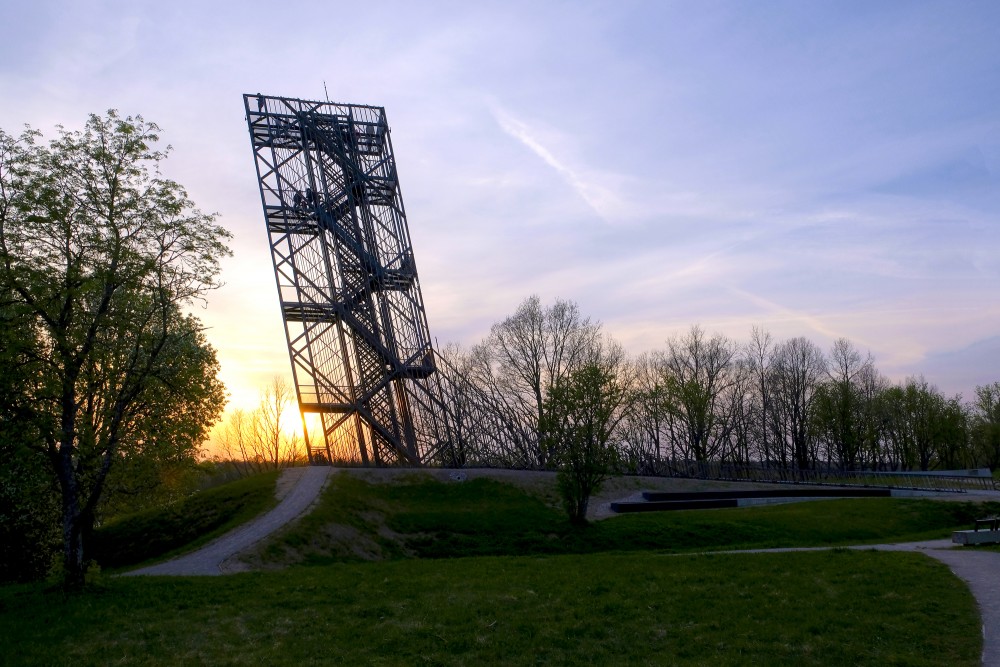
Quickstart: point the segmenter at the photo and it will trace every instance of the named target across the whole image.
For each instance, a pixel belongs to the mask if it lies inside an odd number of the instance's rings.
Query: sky
[[[385,106],[431,332],[439,342],[477,343],[528,296],[570,299],[634,354],[660,348],[695,324],[744,342],[755,325],[780,340],[802,335],[827,350],[836,338],[848,337],[894,382],[919,374],[945,392],[970,398],[975,386],[1000,380],[1000,3],[989,0],[954,2],[747,2],[535,1],[475,2],[187,2],[33,0],[0,4],[0,128],[15,134],[26,123],[51,135],[55,124],[80,128],[88,115],[112,108],[156,122],[173,151],[163,170],[233,233],[233,257],[222,263],[225,285],[195,309],[218,353],[233,407],[254,407],[259,387],[290,371],[241,95],[253,93]]]

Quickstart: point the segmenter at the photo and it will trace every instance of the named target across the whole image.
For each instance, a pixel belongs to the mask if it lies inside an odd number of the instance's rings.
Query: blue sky
[[[289,370],[241,100],[244,91],[322,99],[324,80],[332,100],[386,106],[432,334],[440,341],[476,342],[528,295],[570,298],[635,353],[659,347],[695,323],[744,341],[756,325],[781,338],[803,335],[825,348],[842,335],[873,354],[880,370],[895,380],[922,373],[945,392],[970,395],[975,385],[1000,380],[1000,4],[993,2],[398,2],[36,2],[0,6],[5,38],[0,44],[0,127],[14,133],[26,122],[40,129],[81,125],[87,113],[113,108],[156,121],[175,150],[165,168],[205,211],[216,211],[235,237],[223,287],[198,314],[209,324],[235,404],[252,404],[258,384]]]

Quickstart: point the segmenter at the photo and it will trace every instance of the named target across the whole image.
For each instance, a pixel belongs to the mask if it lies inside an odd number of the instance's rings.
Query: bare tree
[[[734,412],[741,398],[738,394],[746,387],[743,378],[745,371],[737,359],[738,348],[733,341],[721,335],[714,335],[710,339],[700,327],[694,325],[686,336],[669,339],[667,351],[660,356],[660,369],[666,391],[670,418],[670,428],[675,449],[681,456],[699,461],[707,461],[724,453],[734,425]]]
[[[484,380],[481,370],[490,366],[482,360],[483,346],[468,351],[456,344],[449,344],[438,355],[439,364],[437,376],[449,414],[449,446],[440,453],[440,462],[444,465],[458,467],[474,465],[521,468],[529,466],[527,448],[521,444],[529,440],[520,422],[510,416],[513,411],[509,397],[498,389],[489,376]]]
[[[770,333],[754,327],[751,333],[751,338],[745,349],[746,369],[751,378],[750,391],[750,401],[751,437],[754,443],[756,457],[762,462],[777,461],[787,465],[784,448],[772,446],[771,431],[773,418],[771,376],[771,363],[773,354],[774,340]]]
[[[517,444],[523,451],[526,466],[546,467],[547,456],[540,440],[545,408],[544,397],[549,390],[584,362],[596,343],[601,326],[582,316],[575,302],[559,299],[545,309],[537,296],[531,296],[522,303],[514,314],[493,326],[489,338],[472,352],[478,361],[476,376],[478,382],[508,414],[508,419],[518,425],[511,429],[517,431],[519,436]]]
[[[302,440],[297,433],[290,431],[284,423],[296,403],[294,388],[280,376],[275,376],[269,384],[261,390],[260,401],[257,407],[249,412],[239,409],[232,412],[225,419],[220,440],[223,453],[228,459],[242,463],[245,471],[254,473],[303,463]]]
[[[463,467],[476,456],[476,426],[475,419],[477,404],[477,392],[470,380],[472,373],[470,353],[457,344],[451,343],[437,353],[438,364],[437,378],[440,383],[442,396],[448,410],[450,445],[445,464],[455,467]]]
[[[670,440],[668,426],[669,415],[666,390],[659,368],[658,356],[645,352],[631,363],[633,379],[633,393],[629,411],[623,426],[624,434],[621,446],[623,463],[632,471],[641,474],[655,474],[663,468],[663,459],[671,457]]]
[[[895,467],[911,455],[902,453],[898,428],[893,432],[889,414],[891,392],[870,355],[863,356],[848,339],[837,340],[826,357],[814,343],[801,336],[779,343],[768,332],[754,328],[749,343],[741,346],[723,335],[708,335],[697,325],[686,334],[668,340],[666,349],[641,355],[629,364],[629,399],[616,433],[617,462],[625,469],[641,473],[664,473],[676,459],[743,464],[762,462],[793,472],[831,465],[848,468]],[[581,316],[573,302],[559,301],[545,309],[537,297],[530,297],[509,317],[495,324],[487,340],[467,352],[457,349],[441,356],[454,359],[440,374],[452,414],[452,456],[455,465],[482,464],[518,467],[554,466],[554,449],[545,446],[547,428],[552,428],[546,400],[553,389],[587,363],[588,355],[602,348],[600,326]],[[946,462],[965,462],[988,453],[992,431],[988,417],[962,417],[958,399],[943,399],[940,409],[927,407],[951,435],[935,441],[933,452],[914,465],[942,465]],[[990,414],[992,392],[985,390],[986,399],[975,414]],[[971,438],[977,444],[974,457],[968,447]]]
[[[813,343],[802,337],[788,340],[775,348],[771,356],[769,378],[769,396],[771,407],[770,422],[775,442],[782,452],[790,452],[792,461],[799,470],[810,468],[816,459],[812,444],[811,419],[816,393],[826,373],[826,363],[822,351]]]

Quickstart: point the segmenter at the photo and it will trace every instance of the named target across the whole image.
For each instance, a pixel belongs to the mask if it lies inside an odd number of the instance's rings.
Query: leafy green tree
[[[23,447],[22,443],[38,436],[30,418],[34,413],[31,401],[36,375],[29,361],[38,344],[37,335],[19,309],[14,307],[9,294],[0,301],[0,398],[0,472],[0,581],[27,580],[43,577],[51,563],[52,555],[58,547],[58,503],[54,502],[53,486],[44,462]]]
[[[58,130],[58,137],[43,145],[40,133],[29,129],[16,138],[0,131],[0,293],[4,314],[2,339],[18,341],[24,380],[11,398],[13,417],[23,426],[18,444],[43,457],[58,489],[63,571],[67,587],[81,587],[86,570],[85,544],[116,466],[127,459],[139,460],[162,446],[179,456],[188,455],[221,410],[225,394],[214,376],[218,364],[195,319],[182,310],[217,285],[220,258],[227,253],[228,233],[194,206],[180,185],[162,176],[158,168],[167,153],[154,148],[160,128],[137,117],[121,117],[111,110],[104,117],[91,115],[82,131]]]
[[[59,534],[57,529],[58,507],[48,471],[26,452],[7,443],[0,444],[0,454],[3,458],[3,465],[0,469],[0,582],[33,580],[43,577],[50,568],[53,554],[58,552]]]
[[[198,320],[189,315],[176,317],[177,332],[170,339],[171,348],[165,357],[171,361],[162,368],[154,382],[165,390],[148,394],[134,406],[133,436],[122,439],[114,466],[109,471],[99,515],[100,520],[174,501],[186,496],[204,478],[204,469],[196,458],[206,438],[208,428],[218,419],[225,404],[225,388],[217,377],[219,365],[214,351],[205,338]]]
[[[876,461],[881,441],[880,423],[877,413],[876,398],[885,387],[885,381],[877,370],[869,353],[864,359],[851,342],[846,339],[837,339],[827,361],[826,380],[816,389],[811,417],[813,433],[825,444],[827,459],[848,470],[853,470]]]
[[[880,411],[883,421],[887,453],[890,463],[898,463],[907,469],[929,470],[935,468],[950,469],[964,467],[967,458],[966,453],[967,432],[965,412],[957,398],[948,399],[922,377],[916,378],[910,377],[903,385],[886,388],[879,397]]]
[[[976,387],[976,397],[970,407],[971,434],[975,455],[979,463],[994,469],[1000,468],[1000,381],[986,385]]]
[[[548,388],[543,409],[543,445],[551,458],[558,466],[558,486],[571,522],[585,524],[590,496],[598,490],[612,471],[618,459],[619,430],[626,415],[630,391],[625,371],[626,366],[625,355],[621,347],[613,343],[598,348],[586,363],[570,372]]]

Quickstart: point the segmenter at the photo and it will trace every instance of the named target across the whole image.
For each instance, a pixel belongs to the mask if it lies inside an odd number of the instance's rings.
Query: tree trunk
[[[63,578],[63,587],[68,590],[79,590],[84,586],[86,567],[84,556],[83,529],[79,504],[79,492],[72,468],[72,459],[67,455],[60,454],[57,464],[57,471],[62,489]]]

